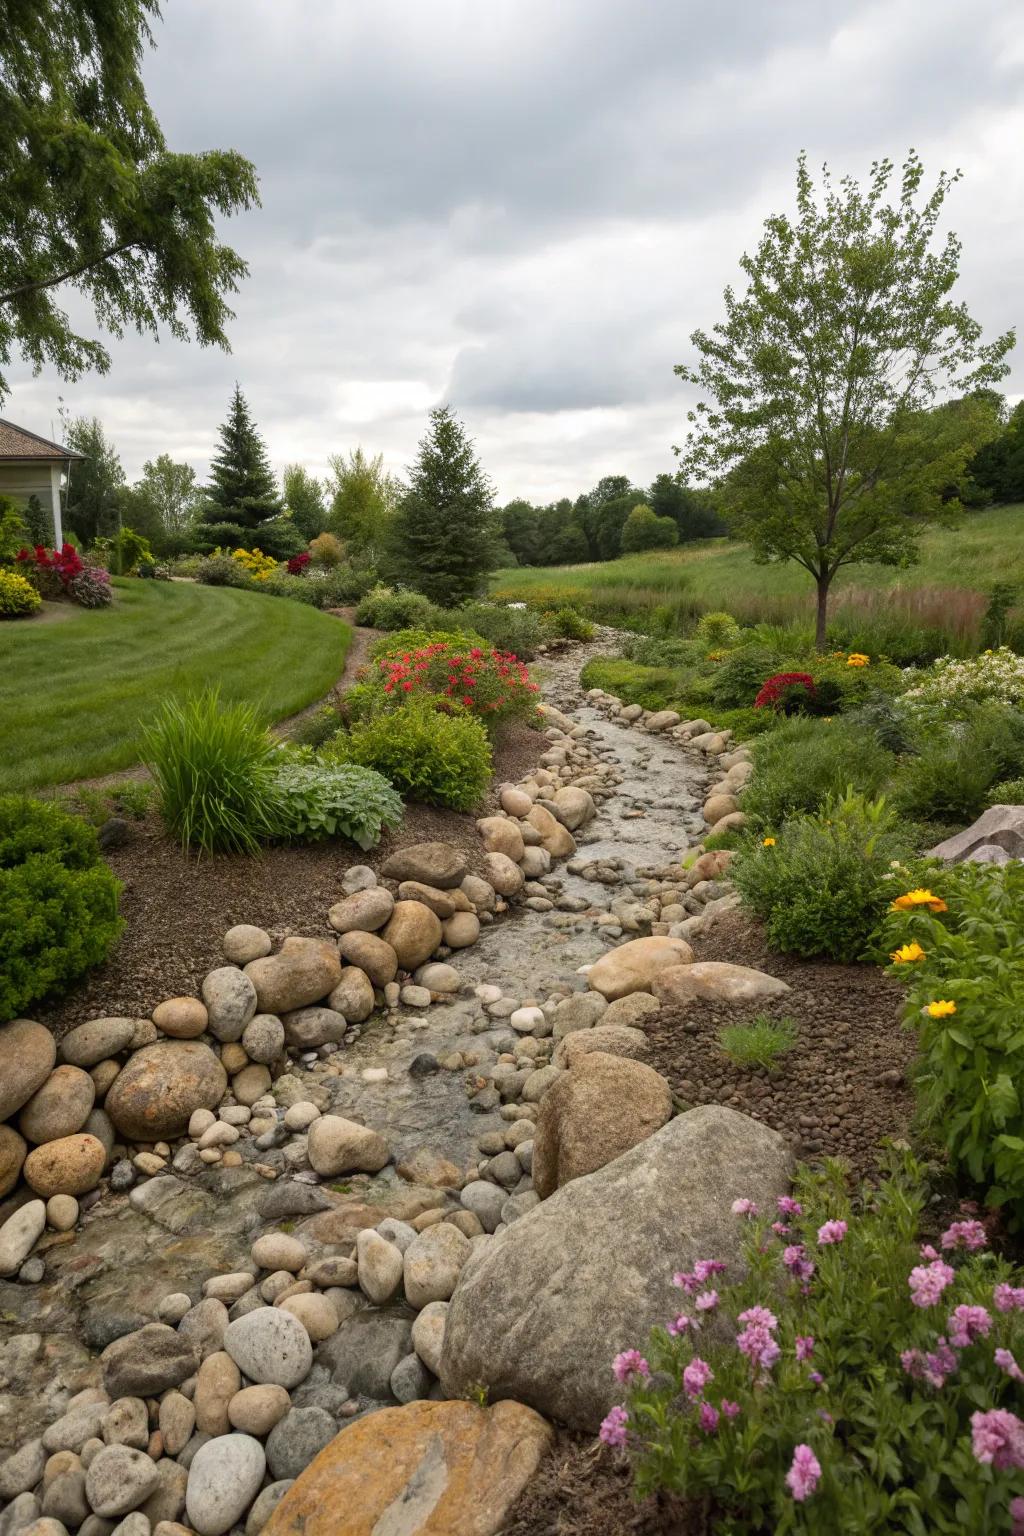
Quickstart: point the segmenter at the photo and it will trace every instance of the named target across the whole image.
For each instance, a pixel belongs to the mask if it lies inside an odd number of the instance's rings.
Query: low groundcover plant
[[[800,1174],[794,1194],[761,1213],[750,1199],[734,1202],[733,1215],[748,1225],[744,1274],[708,1257],[672,1277],[681,1291],[678,1315],[653,1331],[644,1352],[628,1349],[612,1363],[627,1399],[608,1413],[600,1438],[632,1456],[640,1493],[663,1489],[703,1503],[720,1532],[837,1533],[848,1536],[888,1533],[1024,1532],[1024,1421],[1019,1417],[1024,1379],[1024,1287],[1016,1286],[1010,1266],[991,1252],[985,1227],[969,1213],[949,1224],[934,1244],[917,1242],[924,1197],[920,1169],[908,1154],[856,1208],[847,1196],[841,1166]]]

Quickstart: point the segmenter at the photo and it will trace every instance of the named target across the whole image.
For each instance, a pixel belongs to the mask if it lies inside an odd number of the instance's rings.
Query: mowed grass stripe
[[[290,600],[195,584],[115,580],[115,604],[108,610],[75,609],[53,621],[10,621],[0,626],[0,791],[25,790],[106,774],[139,761],[142,725],[156,713],[164,699],[217,685],[225,699],[252,700],[269,723],[297,711],[327,692],[342,670],[352,632],[342,621]]]

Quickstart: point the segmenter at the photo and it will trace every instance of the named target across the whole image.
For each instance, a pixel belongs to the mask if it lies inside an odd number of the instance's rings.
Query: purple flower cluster
[[[941,1298],[943,1292],[955,1279],[955,1271],[941,1259],[934,1259],[926,1266],[917,1266],[911,1272],[908,1278],[908,1283],[911,1289],[911,1302],[918,1307],[927,1308],[937,1304]]]
[[[829,1220],[818,1229],[817,1240],[819,1246],[825,1246],[838,1244],[842,1242],[847,1234],[848,1226],[845,1220]]]
[[[973,1219],[954,1222],[943,1234],[940,1241],[943,1250],[948,1251],[963,1248],[969,1251],[977,1251],[987,1246],[987,1235],[981,1222]]]
[[[996,1470],[1018,1469],[1024,1467],[1024,1423],[1011,1411],[1000,1409],[993,1409],[986,1412],[975,1412],[971,1417],[973,1454],[980,1463],[992,1465]]]
[[[651,1374],[648,1362],[637,1350],[631,1349],[617,1354],[613,1362],[613,1373],[618,1381],[627,1385],[639,1380],[649,1380]]]
[[[958,1358],[946,1339],[940,1336],[937,1341],[935,1351],[926,1353],[914,1348],[901,1353],[901,1363],[904,1370],[912,1379],[924,1381],[938,1390],[944,1386],[947,1377],[956,1371],[958,1364]]]
[[[814,1493],[822,1473],[821,1466],[809,1445],[799,1443],[795,1448],[792,1462],[785,1481],[795,1501],[802,1502]]]
[[[695,1356],[684,1369],[682,1377],[683,1388],[688,1398],[692,1401],[698,1401],[703,1395],[704,1389],[714,1377],[714,1373],[710,1365],[699,1357]]]
[[[984,1307],[969,1305],[960,1305],[955,1308],[948,1321],[948,1325],[951,1343],[957,1348],[965,1348],[980,1338],[987,1337],[992,1327],[992,1317]]]
[[[740,1314],[737,1321],[747,1326],[736,1337],[737,1348],[747,1357],[755,1368],[764,1371],[769,1370],[779,1358],[780,1348],[773,1331],[779,1324],[775,1315],[763,1307],[755,1306]]]
[[[784,1249],[782,1257],[783,1264],[790,1272],[792,1276],[806,1286],[815,1272],[814,1262],[806,1258],[806,1251],[803,1244],[793,1244]]]
[[[1001,1282],[994,1287],[993,1296],[994,1307],[1001,1313],[1006,1313],[1016,1310],[1024,1310],[1024,1287],[1015,1287],[1005,1282]]]
[[[611,1408],[600,1426],[599,1437],[604,1444],[613,1448],[621,1448],[627,1443],[628,1413],[625,1407],[621,1405],[617,1405]]]

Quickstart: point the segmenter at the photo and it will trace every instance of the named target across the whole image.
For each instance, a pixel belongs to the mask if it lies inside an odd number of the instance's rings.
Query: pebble
[[[231,1425],[238,1431],[260,1437],[265,1436],[289,1410],[291,1403],[289,1393],[281,1386],[270,1384],[244,1387],[234,1395],[228,1406],[228,1415]]]
[[[250,1251],[253,1262],[263,1269],[274,1271],[287,1271],[295,1275],[305,1266],[308,1256],[304,1243],[284,1232],[266,1233],[255,1241]]]
[[[6,1277],[17,1272],[44,1230],[46,1222],[46,1205],[42,1199],[32,1199],[22,1206],[0,1227],[0,1277]]]
[[[155,1464],[145,1452],[126,1445],[109,1445],[94,1457],[86,1474],[85,1486],[86,1496],[93,1513],[106,1518],[121,1516],[139,1507],[158,1486],[159,1478]]]
[[[359,1286],[370,1301],[376,1305],[382,1305],[395,1296],[401,1286],[403,1277],[403,1250],[371,1228],[357,1233],[356,1248]],[[417,1235],[412,1231],[410,1241]]]
[[[233,1433],[218,1437],[200,1446],[191,1461],[186,1494],[186,1509],[189,1522],[198,1536],[222,1536],[243,1517],[260,1489],[266,1467],[265,1451],[258,1440],[248,1435]]]
[[[412,1341],[415,1352],[434,1375],[439,1375],[448,1301],[435,1301],[427,1304],[419,1313],[412,1325]]]
[[[314,1344],[332,1336],[339,1326],[338,1314],[329,1299],[320,1293],[310,1291],[303,1293],[295,1293],[279,1301],[280,1310],[288,1312],[299,1321]]]

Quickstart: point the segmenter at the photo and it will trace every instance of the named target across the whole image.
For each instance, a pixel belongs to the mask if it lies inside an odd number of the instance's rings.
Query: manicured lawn
[[[0,791],[23,790],[107,774],[139,761],[141,725],[157,711],[165,698],[219,684],[223,698],[255,701],[268,722],[284,718],[325,694],[342,671],[352,631],[340,620],[291,600],[196,584],[115,580],[114,607],[96,611],[53,605],[46,617],[0,623]]]

